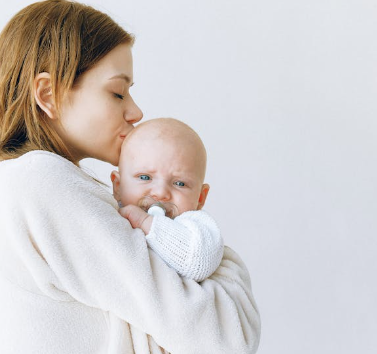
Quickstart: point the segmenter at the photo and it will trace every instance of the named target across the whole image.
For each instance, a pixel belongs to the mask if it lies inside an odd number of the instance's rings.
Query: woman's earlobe
[[[52,92],[51,77],[49,73],[43,72],[38,74],[34,80],[34,96],[38,106],[44,111],[49,118],[54,119],[58,118],[55,101]]]

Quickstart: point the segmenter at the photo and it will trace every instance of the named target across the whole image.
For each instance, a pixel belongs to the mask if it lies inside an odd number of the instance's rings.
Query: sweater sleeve
[[[115,201],[111,195],[74,165],[59,156],[45,152],[31,152],[14,161],[4,161],[0,170],[0,202],[1,231],[9,240],[11,251],[17,253],[25,268],[25,274],[30,274],[42,293],[59,301],[77,301],[88,306],[111,312],[140,330],[152,336],[160,346],[172,353],[187,354],[205,353],[210,354],[233,353],[246,354],[255,353],[259,342],[260,328],[259,315],[252,295],[248,271],[236,253],[226,247],[220,266],[212,276],[200,283],[188,278],[182,278],[162,261],[147,245],[144,235],[139,229],[132,229],[128,221],[118,214]]]
[[[181,214],[173,220],[163,216],[154,216],[150,232],[146,237],[147,243],[168,265],[174,269],[181,275],[195,280],[199,282],[204,280],[214,273],[220,264],[223,254],[223,241],[218,227],[212,217],[205,211],[197,210],[199,211],[189,211]]]

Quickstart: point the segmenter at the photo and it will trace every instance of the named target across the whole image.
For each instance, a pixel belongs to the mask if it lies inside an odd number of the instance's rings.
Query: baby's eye
[[[146,175],[141,175],[140,174],[139,179],[144,180],[150,180],[151,179],[150,176]]]
[[[184,187],[185,185],[185,183],[181,181],[178,181],[174,182],[174,184],[180,187]]]

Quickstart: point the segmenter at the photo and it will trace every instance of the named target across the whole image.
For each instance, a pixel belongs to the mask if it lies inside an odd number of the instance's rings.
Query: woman
[[[222,262],[215,274],[201,283],[180,277],[147,247],[144,235],[139,229],[132,229],[127,220],[118,215],[116,203],[112,196],[78,167],[79,161],[88,156],[118,165],[121,142],[142,117],[142,113],[132,99],[129,90],[133,82],[132,58],[131,49],[134,39],[104,14],[84,5],[62,0],[50,0],[30,5],[16,14],[0,35],[0,236],[0,308],[2,327],[0,331],[0,353],[167,353],[254,353],[258,347],[260,325],[258,312],[252,297],[248,273],[243,263],[234,252],[226,248]]]

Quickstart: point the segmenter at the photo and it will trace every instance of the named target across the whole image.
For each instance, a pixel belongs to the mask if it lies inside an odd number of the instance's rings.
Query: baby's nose
[[[165,183],[160,183],[156,185],[155,185],[152,191],[151,196],[158,201],[166,201],[170,200],[171,196],[170,189]]]

